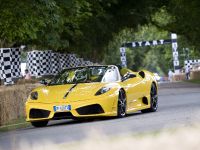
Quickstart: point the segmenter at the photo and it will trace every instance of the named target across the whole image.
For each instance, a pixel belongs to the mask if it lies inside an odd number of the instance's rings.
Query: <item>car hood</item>
[[[76,85],[74,84],[58,85],[50,86],[46,86],[40,87],[34,90],[38,92],[38,98],[37,102],[43,102],[48,103],[57,102],[68,101],[68,102],[84,100],[91,99],[95,97],[96,97],[95,94],[98,90],[107,85],[104,83],[80,83]],[[66,94],[67,93],[69,94]]]

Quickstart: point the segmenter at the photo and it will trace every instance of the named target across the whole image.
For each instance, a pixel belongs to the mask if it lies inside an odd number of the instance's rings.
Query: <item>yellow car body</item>
[[[51,85],[45,85],[37,88],[33,90],[29,96],[25,106],[27,121],[32,123],[35,127],[44,126],[47,124],[49,120],[57,119],[78,118],[82,118],[106,116],[117,116],[122,117],[126,114],[135,112],[139,110],[143,110],[143,112],[150,111],[156,111],[158,106],[157,103],[157,83],[154,76],[151,72],[146,71],[134,72],[128,69],[119,69],[115,65],[103,66],[106,67],[108,75],[107,76],[109,82],[106,81],[102,82],[104,78],[99,82],[83,82],[71,84]],[[114,81],[110,80],[110,75],[108,69],[116,69],[116,74],[119,71],[120,76]],[[156,100],[155,108],[151,109],[153,104],[152,97]],[[151,94],[152,90],[152,85],[155,89],[154,95]],[[81,69],[86,67],[80,67]],[[90,65],[90,70],[92,67]],[[118,113],[124,112],[122,114]]]

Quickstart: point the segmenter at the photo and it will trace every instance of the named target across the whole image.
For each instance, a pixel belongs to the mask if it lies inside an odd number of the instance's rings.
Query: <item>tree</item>
[[[196,0],[189,2],[185,0],[168,0],[164,1],[156,0],[142,0],[138,1],[128,0],[67,0],[11,0],[8,2],[5,0],[0,0],[0,46],[3,47],[18,46],[22,43],[29,46],[29,48],[48,49],[69,53],[78,53],[81,57],[85,57],[100,62],[110,41],[112,41],[123,29],[132,28],[135,32],[139,26],[152,24],[161,29],[164,29],[171,32],[172,31],[185,36],[192,44],[190,45],[198,46],[200,42],[199,36],[200,32],[198,19],[199,17],[199,2]],[[154,18],[160,18],[157,20]]]
[[[160,21],[156,20],[154,19],[156,18],[152,18],[151,23],[152,23],[158,27],[166,30],[170,32],[174,32],[180,35],[184,36],[185,40],[183,41],[187,41],[188,44],[191,45],[195,46],[197,49],[200,45],[200,22],[198,21],[200,16],[200,1],[198,0],[189,1],[185,0],[172,0],[168,2],[157,12],[156,16],[159,17],[160,15]],[[195,50],[199,51],[198,49]]]
[[[162,74],[166,74],[168,70],[169,67],[172,67],[172,52],[171,45],[163,45],[159,46],[152,46],[133,48],[127,48],[126,51],[127,59],[127,63],[128,67],[133,69],[133,70],[137,71],[141,69],[146,69],[154,72],[158,72]],[[141,41],[156,40],[165,39],[169,39],[170,34],[166,31],[160,30],[154,26],[150,24],[149,25],[143,26],[139,26],[137,31],[136,31],[132,29],[128,28],[119,33],[119,34],[114,41],[109,44],[107,52],[105,55],[104,63],[111,64],[120,64],[120,54],[119,49],[124,42]]]
[[[15,45],[19,45],[22,43],[28,43],[32,40],[40,40],[40,33],[42,34],[47,27],[53,27],[57,26],[56,21],[58,21],[59,8],[58,8],[53,0],[22,0],[18,1],[14,0],[10,0],[9,2],[1,0],[0,11],[0,20],[1,18],[0,27],[0,41],[1,47],[9,47]]]

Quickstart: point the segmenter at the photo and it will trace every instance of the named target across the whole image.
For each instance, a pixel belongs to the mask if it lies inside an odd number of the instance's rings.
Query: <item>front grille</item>
[[[57,120],[62,119],[69,119],[73,118],[73,114],[72,116],[71,112],[57,112],[59,113],[55,113],[53,119]]]
[[[93,105],[84,106],[76,109],[76,111],[77,111],[79,115],[86,115],[99,114],[104,113],[104,111],[102,107],[98,104],[91,104]]]
[[[47,110],[37,109],[31,109],[30,111],[29,118],[48,118],[48,117],[50,113],[51,112]]]

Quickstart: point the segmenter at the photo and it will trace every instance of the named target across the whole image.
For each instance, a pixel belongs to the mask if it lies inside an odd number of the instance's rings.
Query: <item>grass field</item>
[[[200,79],[196,80],[188,80],[187,82],[198,84],[200,84]]]
[[[0,127],[0,133],[2,132],[11,131],[9,130],[14,130],[22,128],[25,128],[31,126],[30,123],[25,121],[25,117],[23,116],[21,117],[20,117],[17,119],[12,120],[1,126]]]

